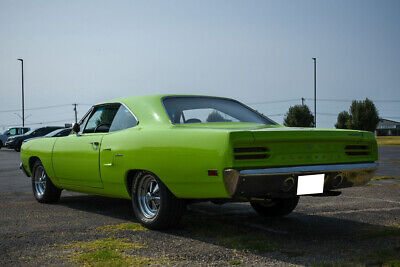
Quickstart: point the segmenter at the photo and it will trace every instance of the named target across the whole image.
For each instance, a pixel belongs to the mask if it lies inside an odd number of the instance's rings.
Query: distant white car
[[[30,130],[30,128],[26,127],[14,127],[6,130],[1,134],[0,135],[0,150],[1,148],[1,147],[5,146],[8,137],[9,137],[17,135],[21,135],[24,134]]]

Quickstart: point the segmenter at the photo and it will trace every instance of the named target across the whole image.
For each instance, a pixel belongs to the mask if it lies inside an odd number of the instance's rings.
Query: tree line
[[[379,121],[379,116],[378,111],[376,107],[372,101],[367,98],[360,101],[354,100],[350,106],[348,111],[343,111],[338,114],[337,121],[335,127],[339,129],[347,129],[362,130],[374,132],[375,131]],[[284,118],[284,125],[290,127],[314,127],[314,116],[307,105],[296,105],[290,107]]]

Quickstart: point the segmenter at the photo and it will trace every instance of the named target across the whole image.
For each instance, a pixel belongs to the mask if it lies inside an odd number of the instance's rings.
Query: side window
[[[33,136],[39,136],[40,134],[41,129],[40,128],[35,130],[30,134]]]
[[[9,130],[9,135],[16,135],[17,133],[17,129],[15,128],[13,128]]]
[[[109,130],[109,132],[111,132],[125,129],[133,127],[137,125],[137,121],[135,117],[132,114],[125,106],[121,105],[118,110],[113,121]]]
[[[95,108],[95,109],[90,116],[87,123],[83,133],[88,133],[109,132],[112,122],[118,110],[119,106],[120,105],[105,105]]]
[[[34,132],[36,132],[36,135],[40,136],[44,135],[48,133],[47,130],[48,132],[48,128],[40,128]]]
[[[59,128],[45,128],[44,134],[47,134],[58,129]]]

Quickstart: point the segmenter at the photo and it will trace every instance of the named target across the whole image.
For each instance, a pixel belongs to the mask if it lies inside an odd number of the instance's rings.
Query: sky
[[[78,103],[78,117],[82,117],[92,104],[120,97],[150,94],[200,94],[230,97],[240,100],[280,123],[289,107],[301,103],[301,97],[313,112],[313,57],[317,58],[317,127],[333,128],[338,113],[349,108],[351,100],[370,98],[375,102],[381,117],[400,121],[400,1],[336,0],[296,1],[215,0],[115,1],[49,1],[1,0],[0,8],[0,129],[21,124],[21,65],[17,58],[24,58],[26,124],[36,128],[42,125],[59,125],[74,121],[73,103]]]

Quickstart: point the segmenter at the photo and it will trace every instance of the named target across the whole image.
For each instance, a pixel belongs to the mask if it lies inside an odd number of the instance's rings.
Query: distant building
[[[376,130],[376,135],[379,136],[400,136],[400,122],[384,119],[380,119]]]

